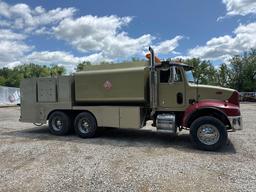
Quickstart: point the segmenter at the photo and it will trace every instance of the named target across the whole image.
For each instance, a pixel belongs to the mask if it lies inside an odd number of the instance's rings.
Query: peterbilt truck
[[[193,144],[198,148],[204,150],[216,150],[224,146],[227,142],[228,132],[242,129],[242,120],[239,105],[239,94],[236,90],[213,86],[200,85],[194,81],[191,66],[181,63],[157,60],[154,54],[154,50],[150,47],[149,61],[147,65],[143,66],[112,69],[101,69],[78,72],[68,76],[63,76],[44,78],[36,78],[24,79],[21,83],[21,110],[20,121],[25,122],[31,122],[35,124],[48,124],[50,132],[56,135],[65,135],[74,130],[79,137],[86,138],[94,137],[97,130],[103,127],[110,127],[132,129],[138,129],[143,128],[148,120],[151,120],[153,126],[159,131],[174,134],[183,129],[188,129]]]

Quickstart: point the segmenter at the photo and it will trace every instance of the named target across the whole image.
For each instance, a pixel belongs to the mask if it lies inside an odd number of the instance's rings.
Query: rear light
[[[229,102],[235,105],[239,106],[239,93],[236,91],[234,91],[230,98],[228,100]]]

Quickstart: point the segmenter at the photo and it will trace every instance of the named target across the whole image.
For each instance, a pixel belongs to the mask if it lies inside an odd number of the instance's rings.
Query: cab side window
[[[170,74],[170,69],[166,69],[168,70],[161,70],[160,73],[160,83],[168,83],[169,82]]]
[[[162,69],[160,72],[160,83],[167,83],[178,82],[182,82],[182,77],[181,70],[179,68],[175,67],[171,67],[168,69]],[[174,69],[174,73],[173,71]]]
[[[182,82],[182,77],[181,70],[179,68],[175,68],[175,73],[174,82]]]

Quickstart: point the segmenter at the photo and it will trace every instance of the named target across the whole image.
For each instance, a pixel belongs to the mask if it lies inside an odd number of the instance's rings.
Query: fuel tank
[[[117,69],[111,69],[97,70],[78,72],[74,74],[75,80],[75,101],[83,103],[144,103],[148,102],[148,98],[149,76],[149,69],[145,66],[137,67]]]

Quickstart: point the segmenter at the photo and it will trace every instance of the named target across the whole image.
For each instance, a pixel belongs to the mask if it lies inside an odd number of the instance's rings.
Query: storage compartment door
[[[141,112],[140,107],[120,107],[120,128],[140,128],[141,122]]]

